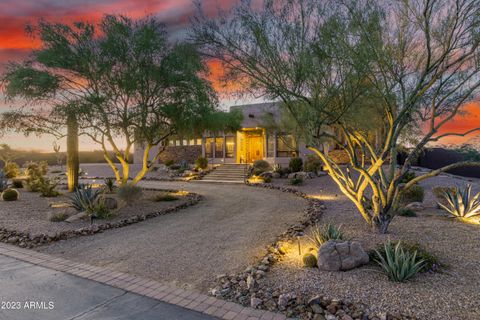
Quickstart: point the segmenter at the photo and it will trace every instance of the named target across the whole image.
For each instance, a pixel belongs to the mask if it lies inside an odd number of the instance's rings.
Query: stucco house
[[[183,160],[192,162],[200,156],[207,158],[210,164],[235,164],[252,163],[256,160],[262,159],[274,164],[287,165],[290,159],[297,156],[302,157],[312,153],[304,144],[296,140],[291,133],[280,130],[268,130],[265,126],[265,115],[277,121],[281,115],[279,102],[270,102],[237,106],[232,106],[230,110],[237,109],[243,113],[243,119],[240,130],[233,132],[227,132],[215,133],[205,132],[202,137],[188,138],[176,137],[169,140],[165,150],[160,157],[160,162],[171,160],[177,162]],[[134,163],[142,163],[143,151],[141,146],[135,146],[134,157]],[[332,148],[326,144],[323,148]],[[152,150],[152,156],[156,150]]]

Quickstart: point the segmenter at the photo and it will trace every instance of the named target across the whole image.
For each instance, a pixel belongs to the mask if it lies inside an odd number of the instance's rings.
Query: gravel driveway
[[[242,185],[214,184],[198,182],[187,183],[175,182],[151,182],[142,182],[143,186],[186,190],[201,194],[206,198],[195,206],[175,213],[159,217],[124,228],[112,230],[93,236],[77,238],[55,243],[47,247],[38,248],[37,250],[74,260],[112,268],[167,282],[172,282],[176,285],[203,290],[208,289],[216,275],[240,271],[263,255],[267,246],[290,225],[299,221],[307,204],[304,200],[295,196],[274,190],[254,188]]]

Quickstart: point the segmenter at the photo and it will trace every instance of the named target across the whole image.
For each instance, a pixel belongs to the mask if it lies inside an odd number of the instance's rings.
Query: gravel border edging
[[[54,242],[81,236],[87,236],[102,232],[109,229],[120,228],[159,216],[175,212],[197,204],[203,199],[203,196],[190,192],[186,197],[191,197],[186,202],[179,205],[166,208],[157,211],[144,214],[138,214],[122,220],[114,222],[108,222],[100,224],[92,224],[91,226],[82,228],[59,232],[52,236],[44,234],[34,235],[24,232],[2,228],[0,228],[0,242],[16,245],[23,248],[32,248],[48,244]],[[142,188],[143,190],[150,191],[179,191],[177,190],[173,190],[150,188]]]

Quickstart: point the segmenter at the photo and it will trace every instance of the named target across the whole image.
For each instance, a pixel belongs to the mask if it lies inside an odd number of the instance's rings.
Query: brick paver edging
[[[0,242],[2,242],[17,245],[26,248],[31,248],[47,244],[61,240],[64,240],[76,237],[91,235],[102,232],[109,229],[120,228],[159,216],[175,212],[197,204],[203,199],[203,196],[192,192],[189,192],[187,201],[181,204],[165,208],[158,211],[143,214],[139,214],[117,221],[92,224],[91,226],[68,230],[59,232],[54,235],[48,235],[44,234],[32,235],[26,232],[8,229],[0,227]],[[154,188],[141,188],[144,190],[174,192],[179,190],[174,190]],[[10,240],[14,237],[14,241]]]
[[[74,262],[69,260],[30,250],[0,243],[0,254],[36,265],[63,272],[83,278],[91,280],[123,290],[141,295],[219,318],[227,320],[286,320],[285,315],[243,306],[235,303],[223,300],[197,292],[187,290],[160,283],[160,282],[100,267]]]

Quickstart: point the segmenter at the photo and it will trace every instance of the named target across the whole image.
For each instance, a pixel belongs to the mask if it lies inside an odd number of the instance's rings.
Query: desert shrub
[[[441,201],[444,200],[445,200],[445,193],[449,192],[452,193],[456,193],[456,189],[457,188],[453,187],[436,186],[432,188],[432,192],[437,199]]]
[[[321,170],[322,166],[322,162],[318,156],[311,154],[312,155],[307,155],[306,162],[305,160],[304,166],[304,170],[307,172],[312,172],[316,173]]]
[[[253,164],[253,174],[255,175],[259,175],[270,170],[271,168],[270,164],[267,161],[263,160],[255,160]]]
[[[3,170],[0,170],[0,193],[8,188],[8,179],[5,174]]]
[[[295,178],[290,179],[289,183],[291,184],[289,185],[299,185],[303,183],[303,179],[299,177],[295,177]]]
[[[409,188],[404,190],[403,189],[402,198],[402,202],[405,203],[419,202],[423,202],[424,196],[424,188],[419,185],[414,185]]]
[[[292,173],[293,172],[297,172],[301,171],[303,166],[303,162],[302,158],[298,157],[294,157],[290,159],[289,163],[289,167]]]
[[[34,192],[38,192],[43,184],[45,179],[44,176],[47,174],[48,164],[45,160],[40,162],[29,162],[24,165],[26,166],[25,173],[26,177],[25,182],[25,188],[29,191]]]
[[[98,198],[100,194],[100,189],[93,189],[91,185],[79,185],[75,190],[69,197],[71,203],[74,208],[80,211],[86,211],[90,208],[93,207]]]
[[[137,200],[141,197],[142,193],[142,189],[138,186],[134,184],[128,183],[118,187],[116,192],[119,198],[125,202],[125,203],[130,204]]]
[[[20,169],[17,163],[13,162],[7,162],[4,167],[3,170],[5,174],[6,177],[11,179],[17,177],[20,173]]]
[[[64,211],[55,211],[51,213],[50,213],[48,217],[48,220],[52,222],[60,222],[65,220],[69,217],[68,216]]]
[[[288,167],[284,167],[286,168],[281,168],[279,172],[281,175],[282,176],[287,176],[292,172],[290,168]]]
[[[39,180],[38,191],[39,191],[41,196],[44,197],[56,197],[60,195],[60,192],[57,191],[56,188],[60,180],[56,179],[43,178]]]
[[[208,159],[207,159],[204,157],[198,157],[195,161],[195,168],[198,169],[206,169],[208,166]]]
[[[156,202],[167,201],[175,201],[179,199],[178,197],[172,195],[167,193],[168,194],[162,193],[158,193],[160,194],[156,194],[152,199],[152,201]]]
[[[326,242],[330,240],[343,240],[344,238],[343,232],[341,231],[341,227],[337,227],[334,225],[329,223],[320,227],[317,223],[314,225],[309,235],[307,236],[314,245],[319,248]]]
[[[454,191],[448,191],[444,193],[444,197],[446,202],[445,204],[439,202],[438,204],[441,208],[445,210],[454,217],[463,220],[470,220],[480,216],[480,192],[474,195],[473,196],[471,191],[472,187],[469,183],[465,188],[461,189],[456,187]]]
[[[425,267],[425,261],[422,259],[417,257],[417,251],[412,252],[405,248],[400,241],[396,243],[389,241],[383,245],[383,250],[375,250],[375,256],[374,260],[383,270],[391,281],[400,282],[406,281],[412,278]]]
[[[174,165],[174,161],[172,160],[167,160],[164,162],[165,166],[169,167],[173,165]]]
[[[407,183],[415,178],[416,176],[415,172],[411,171],[407,171],[409,172],[406,172],[404,176],[400,181],[400,183]]]
[[[397,211],[397,215],[407,217],[416,217],[416,212],[408,208],[402,208]]]
[[[181,160],[179,164],[180,166],[179,170],[186,171],[184,170],[189,170],[190,168],[190,166],[187,160]]]
[[[302,258],[304,266],[309,268],[313,268],[317,266],[317,259],[315,255],[311,253],[306,253]]]
[[[11,188],[8,188],[4,190],[1,195],[3,201],[14,201],[18,200],[19,196],[19,192],[15,189]]]
[[[115,180],[112,178],[105,178],[104,181],[104,189],[106,193],[113,193],[115,188]]]
[[[102,199],[98,199],[93,205],[86,210],[88,214],[92,217],[99,219],[107,219],[111,217],[111,212],[107,207],[104,200]]]
[[[15,188],[23,188],[23,180],[19,179],[13,179],[12,182],[12,187]]]

